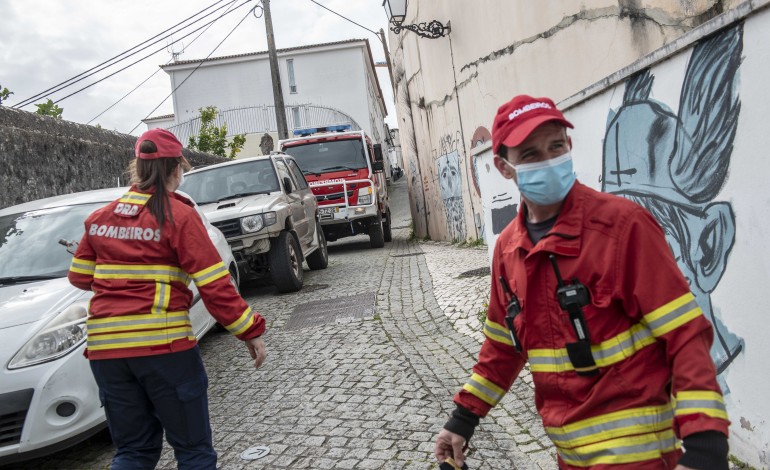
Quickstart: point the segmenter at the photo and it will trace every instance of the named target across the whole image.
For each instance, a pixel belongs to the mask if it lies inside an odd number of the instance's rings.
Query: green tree
[[[15,94],[6,88],[0,85],[0,104],[1,106],[3,101],[8,99],[10,95]]]
[[[61,119],[63,110],[50,99],[48,99],[46,103],[36,104],[35,105],[38,109],[34,112],[37,114],[50,116]]]
[[[213,124],[218,114],[218,109],[214,105],[199,109],[201,122],[201,126],[198,136],[190,136],[188,144],[189,148],[233,159],[243,147],[246,139],[244,134],[233,136],[232,140],[228,143],[226,138],[227,132],[227,124],[225,123],[219,127]],[[229,154],[226,152],[229,148]]]

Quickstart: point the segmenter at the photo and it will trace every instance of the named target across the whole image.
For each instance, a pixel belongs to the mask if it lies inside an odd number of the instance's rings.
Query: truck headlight
[[[372,186],[364,187],[358,190],[358,194],[357,205],[367,205],[372,203]]]
[[[265,226],[262,214],[255,215],[241,218],[241,224],[242,230],[246,233],[251,233],[256,232],[260,230]]]
[[[50,321],[22,347],[8,364],[8,369],[17,369],[55,360],[71,352],[86,340],[86,320],[88,313],[88,302],[84,300],[75,302],[58,314]]]

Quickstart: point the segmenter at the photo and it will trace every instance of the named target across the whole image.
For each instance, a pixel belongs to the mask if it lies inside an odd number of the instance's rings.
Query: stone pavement
[[[454,406],[451,398],[468,378],[482,340],[480,314],[484,310],[490,284],[486,249],[464,248],[443,243],[410,241],[410,220],[404,179],[391,188],[394,239],[383,249],[369,249],[368,237],[356,237],[329,244],[330,262],[327,270],[305,272],[305,286],[300,293],[280,295],[270,286],[242,286],[243,296],[267,319],[267,361],[259,371],[252,368],[244,345],[225,332],[212,332],[201,341],[201,350],[209,375],[209,400],[214,441],[221,469],[436,469],[432,443]],[[530,376],[525,372],[509,393],[481,424],[471,442],[469,465],[471,469],[556,469],[553,451],[534,409]],[[76,446],[48,457],[19,464],[12,468],[106,469],[114,450],[105,432]],[[244,461],[240,454],[252,446],[269,446],[270,454],[258,460]],[[176,468],[171,448],[165,448],[158,468]]]

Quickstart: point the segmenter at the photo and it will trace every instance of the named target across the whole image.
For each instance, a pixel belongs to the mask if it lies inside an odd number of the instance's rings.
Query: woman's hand
[[[246,345],[251,356],[254,361],[255,368],[259,368],[263,363],[266,357],[266,349],[264,341],[261,337],[256,337],[245,341]]]

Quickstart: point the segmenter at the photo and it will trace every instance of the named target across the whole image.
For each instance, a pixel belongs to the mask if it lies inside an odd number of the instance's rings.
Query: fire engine
[[[279,141],[279,149],[293,157],[304,174],[317,200],[319,217],[326,240],[333,241],[345,237],[368,234],[371,248],[380,248],[391,239],[391,215],[389,206],[381,144],[374,143],[364,131],[352,131],[349,124],[306,129],[300,129],[293,131],[296,137]]]

